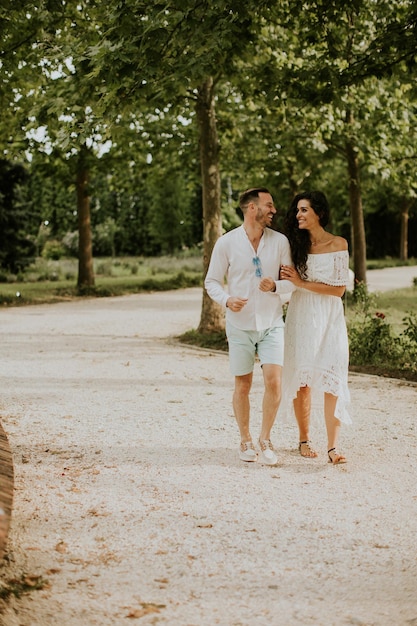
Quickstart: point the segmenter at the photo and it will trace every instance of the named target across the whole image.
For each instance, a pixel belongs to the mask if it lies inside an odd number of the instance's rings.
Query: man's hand
[[[259,284],[259,289],[264,292],[275,292],[276,290],[276,286],[275,282],[272,278],[268,277],[264,277],[266,278],[262,278]]]
[[[245,306],[249,299],[245,298],[233,297],[229,297],[226,303],[226,307],[230,309],[230,310],[234,312],[238,312]]]

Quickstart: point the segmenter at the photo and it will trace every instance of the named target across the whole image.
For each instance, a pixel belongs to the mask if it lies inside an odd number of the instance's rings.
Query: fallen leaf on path
[[[151,603],[143,603],[141,608],[131,608],[126,616],[126,617],[131,618],[139,618],[152,613],[160,613],[160,609],[165,607],[165,605],[158,605]]]
[[[42,579],[42,577],[37,575],[26,575],[26,576],[22,578],[22,583],[29,587],[37,587]]]
[[[55,546],[55,550],[60,553],[66,553],[67,551],[68,546],[67,545],[65,542],[61,541]]]
[[[88,515],[95,517],[105,517],[110,515],[109,513],[105,512],[100,512],[93,508],[93,509],[88,510]]]

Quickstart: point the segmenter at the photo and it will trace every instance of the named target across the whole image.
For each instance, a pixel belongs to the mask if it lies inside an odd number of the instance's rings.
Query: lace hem
[[[316,278],[310,282],[317,282],[332,286],[347,286],[349,282],[348,278],[338,279],[329,279],[328,277],[319,278],[321,279]]]
[[[345,424],[351,424],[352,422],[348,409],[350,402],[350,394],[347,386],[347,382],[343,382],[340,377],[334,372],[328,370],[324,371],[300,370],[294,377],[292,381],[284,383],[284,392],[280,408],[278,414],[284,421],[288,421],[290,417],[295,418],[293,402],[300,387],[308,386],[311,390],[311,416],[317,417],[320,412],[323,414],[324,393],[328,393],[337,397],[335,412],[335,417]]]

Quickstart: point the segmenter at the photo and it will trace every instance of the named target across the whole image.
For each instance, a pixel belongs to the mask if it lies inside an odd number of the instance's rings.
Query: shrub
[[[69,255],[77,257],[79,249],[79,234],[77,230],[72,232],[67,232],[64,236],[62,240],[62,244],[66,251]]]
[[[109,277],[113,276],[113,263],[110,261],[106,261],[99,263],[97,267],[97,274]]]
[[[65,256],[65,250],[62,244],[57,240],[50,240],[45,243],[41,256],[46,259],[51,260],[58,260]]]
[[[350,358],[351,363],[355,365],[380,365],[393,358],[395,350],[395,343],[391,327],[387,322],[385,315],[381,312],[376,312],[372,314],[368,311],[363,319],[358,320],[350,324],[349,330]]]
[[[350,364],[356,366],[373,367],[391,374],[396,371],[408,376],[417,374],[417,314],[411,313],[403,319],[404,330],[399,334],[395,334],[384,313],[380,311],[374,311],[375,296],[369,295],[365,287],[358,286],[355,301],[353,317],[348,325],[350,352]]]
[[[397,340],[398,349],[401,356],[400,367],[403,369],[417,373],[417,314],[411,313],[403,319],[404,328]]]
[[[417,314],[411,312],[408,316],[403,319],[403,321],[405,328],[401,335],[403,337],[407,340],[406,341],[417,348]]]

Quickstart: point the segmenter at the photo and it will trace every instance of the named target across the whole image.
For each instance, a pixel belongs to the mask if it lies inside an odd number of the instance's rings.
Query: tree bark
[[[88,191],[89,176],[89,172],[87,164],[87,148],[81,148],[77,164],[76,183],[77,203],[79,242],[79,251],[78,278],[77,285],[80,290],[94,286],[95,282],[93,265],[92,244],[91,224],[90,217],[90,199]]]
[[[400,242],[400,259],[403,261],[408,259],[408,235],[409,213],[411,203],[410,200],[404,197],[402,200],[401,211],[401,219]]]
[[[222,233],[221,204],[221,190],[219,164],[219,147],[215,111],[214,88],[213,80],[210,76],[198,89],[196,111],[199,133],[200,159],[202,183],[203,227],[203,278],[206,276],[214,244]],[[221,332],[224,328],[224,312],[221,306],[214,302],[203,287],[202,308],[198,333]]]
[[[345,146],[348,166],[349,184],[349,199],[352,228],[352,243],[355,281],[355,285],[360,284],[366,285],[367,281],[366,274],[366,241],[362,199],[361,193],[359,161],[357,148],[352,140],[346,139]],[[352,117],[349,111],[346,117],[346,124],[352,124]]]

